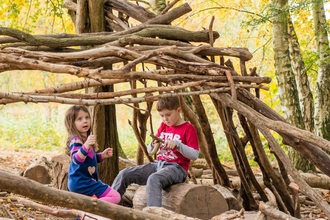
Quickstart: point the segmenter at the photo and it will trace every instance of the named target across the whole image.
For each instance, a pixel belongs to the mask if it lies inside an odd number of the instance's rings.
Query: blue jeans
[[[187,173],[179,164],[170,162],[160,161],[156,161],[147,164],[136,166],[131,167],[121,170],[115,179],[111,187],[118,192],[123,196],[128,186],[133,183],[140,185],[146,185],[146,200],[147,206],[154,206],[161,207],[162,203],[162,189],[174,184],[181,183],[185,181],[187,176]]]

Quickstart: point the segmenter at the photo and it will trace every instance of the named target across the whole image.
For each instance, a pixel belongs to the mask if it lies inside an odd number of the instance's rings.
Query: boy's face
[[[173,110],[164,109],[160,111],[158,111],[158,112],[162,119],[165,124],[169,126],[177,126],[181,124],[182,124],[183,120],[181,117],[180,112],[181,114],[181,107],[177,108],[179,109]]]

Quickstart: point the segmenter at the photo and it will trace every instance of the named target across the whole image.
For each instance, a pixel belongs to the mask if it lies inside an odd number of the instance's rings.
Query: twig
[[[83,216],[83,212],[73,209],[65,210],[67,209],[54,209],[48,206],[37,203],[32,201],[33,200],[29,200],[22,198],[17,198],[17,201],[22,204],[26,206],[26,207],[30,207],[41,211],[55,216],[67,218],[70,217],[81,217]]]
[[[299,220],[299,219],[286,214],[268,205],[263,202],[260,202],[259,206],[259,210],[266,215],[269,216],[274,219],[292,220]]]
[[[167,5],[164,10],[159,14],[162,15],[166,13],[168,11],[178,2],[179,2],[179,0],[175,0],[170,3],[168,4]]]
[[[300,190],[298,185],[296,183],[292,182],[289,185],[289,186],[292,190],[293,201],[294,205],[294,216],[298,218],[301,218],[300,209],[300,205],[299,196],[298,194]]]
[[[232,76],[229,71],[225,71],[226,76],[228,80],[230,86],[232,98],[233,100],[237,100],[237,96],[234,82]]]
[[[214,42],[213,31],[213,25],[215,17],[213,16],[212,15],[211,21],[209,25],[209,36],[210,40],[209,42],[212,47],[213,47]],[[215,61],[213,60],[212,60],[213,63]],[[213,58],[214,59],[214,55]]]
[[[244,211],[245,211],[243,207],[239,212],[236,212],[232,214],[227,214],[219,219],[220,220],[225,220],[238,219],[236,218],[242,219],[239,217],[243,217],[244,219]]]
[[[15,219],[15,218],[10,212],[7,208],[8,207],[4,207],[7,214],[8,215],[9,215],[11,219]]]

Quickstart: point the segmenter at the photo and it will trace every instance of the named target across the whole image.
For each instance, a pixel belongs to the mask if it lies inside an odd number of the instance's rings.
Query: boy
[[[174,184],[181,183],[186,180],[190,160],[194,160],[198,158],[198,149],[199,151],[197,133],[193,125],[183,119],[180,114],[181,110],[179,99],[178,97],[167,97],[158,100],[156,108],[163,121],[160,126],[156,135],[158,137],[165,141],[162,143],[158,143],[157,141],[153,141],[148,147],[148,152],[151,152],[153,148],[156,144],[161,144],[158,152],[156,161],[147,164],[126,168],[119,172],[112,185],[113,189],[119,192],[122,197],[126,190],[126,189],[131,183],[135,183],[139,185],[146,185],[146,200],[147,206],[154,206],[161,207],[162,203],[162,189]]]

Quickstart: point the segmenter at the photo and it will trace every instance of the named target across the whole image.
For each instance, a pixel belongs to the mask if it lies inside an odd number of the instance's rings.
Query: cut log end
[[[46,158],[45,157],[41,157],[41,158],[37,160],[30,164],[26,170],[24,171],[23,176],[36,181],[43,184],[47,184],[51,183],[51,177],[49,173],[50,171],[50,165]]]
[[[183,183],[173,185],[163,190],[162,195],[162,207],[187,216],[194,217],[202,219],[209,219],[216,215],[218,215],[228,210],[228,205],[226,201],[222,195],[214,188],[209,186],[205,186],[192,184],[187,184]],[[146,206],[145,197],[146,199],[145,193],[146,189],[145,186],[140,186],[137,190],[134,196],[133,201],[133,208],[141,210]]]

